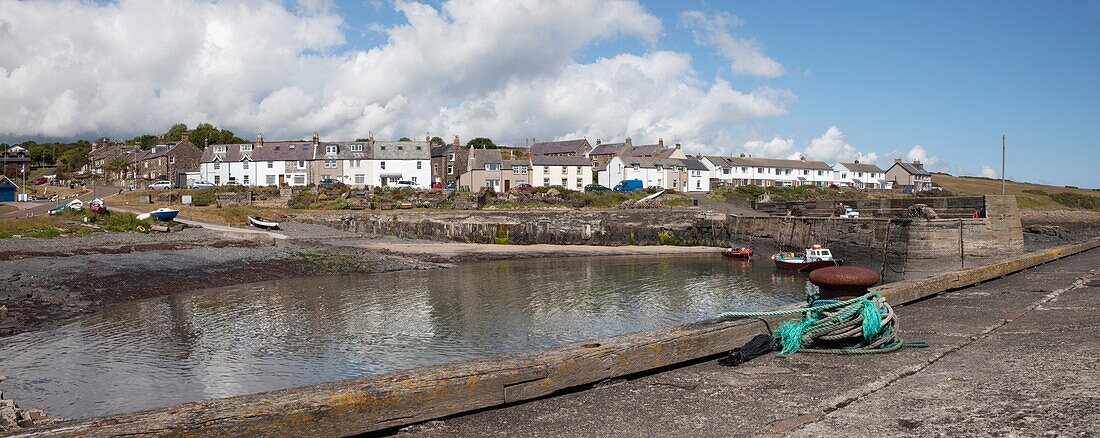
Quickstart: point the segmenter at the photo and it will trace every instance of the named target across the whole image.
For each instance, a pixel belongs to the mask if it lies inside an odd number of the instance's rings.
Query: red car
[[[441,189],[443,188],[443,184],[439,182],[436,182],[432,184],[431,188],[434,189]]]
[[[34,185],[39,185],[46,184],[49,180],[45,177],[38,177],[34,179],[29,182]]]

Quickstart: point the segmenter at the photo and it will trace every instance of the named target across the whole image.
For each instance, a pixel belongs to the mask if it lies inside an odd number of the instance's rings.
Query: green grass
[[[1100,211],[1100,191],[1093,189],[1036,184],[1006,180],[1005,185],[1006,194],[1016,196],[1018,204],[1021,208],[1031,210],[1057,210],[1076,209]],[[934,184],[961,195],[1001,194],[1001,180],[974,177],[958,177],[941,173],[933,173],[932,178]]]
[[[97,224],[104,230],[114,232],[140,232],[145,229],[144,233],[150,231],[151,220],[142,221],[137,219],[135,214],[127,213],[122,213],[116,212],[101,217]]]
[[[47,216],[39,216],[41,217],[13,219],[0,219],[0,238],[10,238],[17,235],[25,237],[42,238],[50,238],[73,234],[81,235],[90,233],[91,229],[77,225],[63,222],[56,218]]]
[[[11,205],[1,204],[0,205],[0,214],[10,213],[19,210],[19,208]]]

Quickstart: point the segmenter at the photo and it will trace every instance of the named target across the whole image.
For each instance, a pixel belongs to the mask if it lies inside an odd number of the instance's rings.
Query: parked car
[[[433,189],[443,189],[443,184],[440,182],[436,182],[431,185],[432,190]]]
[[[449,190],[455,190],[456,188],[456,183],[453,181],[452,181],[445,186],[444,189]]]
[[[147,189],[159,190],[172,189],[173,185],[171,181],[161,180],[163,181],[157,181],[149,185]]]
[[[514,187],[515,190],[520,191],[530,191],[534,189],[534,187],[529,184],[523,183],[524,184],[519,184]]]
[[[594,192],[604,192],[612,190],[600,184],[590,184],[585,186],[584,190],[589,193]]]
[[[241,185],[238,181],[234,180],[230,180],[225,183],[221,185],[226,187],[231,186],[239,186]]]
[[[612,189],[615,191],[625,191],[627,192],[642,189],[643,187],[643,181],[636,179],[630,180],[623,180],[619,183]]]
[[[395,187],[401,188],[405,187],[410,188],[419,188],[419,186],[416,182],[408,180],[400,180],[395,183]]]
[[[34,185],[39,185],[46,184],[48,181],[47,177],[41,176],[31,180],[30,183]]]
[[[210,182],[206,181],[197,181],[192,184],[192,188],[196,190],[209,189],[216,188],[216,185]]]

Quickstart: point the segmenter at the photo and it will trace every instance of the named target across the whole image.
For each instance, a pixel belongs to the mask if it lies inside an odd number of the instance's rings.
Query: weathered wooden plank
[[[235,397],[207,400],[133,413],[58,423],[50,426],[16,432],[12,436],[114,436],[138,434],[177,436],[346,436],[400,426],[484,408],[536,398],[570,388],[673,365],[722,353],[762,331],[758,320],[709,320],[695,323],[583,342],[552,349],[470,360],[348,380]],[[899,304],[983,281],[1100,246],[1100,240],[1035,252],[985,266],[941,273],[927,278],[892,283],[876,288],[892,303]]]

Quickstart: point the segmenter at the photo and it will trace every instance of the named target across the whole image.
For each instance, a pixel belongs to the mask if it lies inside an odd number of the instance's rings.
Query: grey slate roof
[[[552,156],[532,155],[530,158],[532,165],[543,166],[592,166],[593,162],[589,159],[582,156]]]
[[[621,153],[625,151],[627,147],[626,142],[622,143],[603,143],[593,149],[590,153],[590,155],[613,155]]]
[[[429,160],[431,155],[430,144],[426,141],[375,141],[372,146],[371,157],[374,159],[416,159]]]
[[[899,166],[908,173],[912,175],[924,175],[929,176],[932,174],[923,168],[923,164],[917,164],[902,162],[898,162],[893,165]]]
[[[873,164],[865,163],[839,163],[843,166],[851,171],[860,172],[882,173],[885,171]]]
[[[261,144],[254,145],[251,143],[210,145],[203,150],[200,162],[212,162],[215,156],[221,161],[240,161],[246,156],[253,161],[294,161],[313,160],[315,151],[312,141],[300,140],[292,140],[290,141],[266,141]],[[223,146],[227,149],[225,153],[215,153],[216,148]],[[252,151],[241,151],[241,146],[254,146]],[[324,142],[319,147],[324,148]]]
[[[679,161],[683,162],[685,166],[689,170],[700,170],[705,171],[709,170],[700,160],[694,159],[680,159]]]
[[[817,170],[832,170],[832,167],[826,163],[819,161],[763,158],[743,157],[730,157],[729,160],[732,164],[737,166],[758,167],[785,168]]]
[[[470,169],[484,169],[485,164],[492,163],[501,163],[502,161],[501,151],[498,149],[474,149],[470,151],[469,163]]]
[[[550,142],[542,142],[534,143],[530,148],[532,155],[557,154],[574,152],[579,154],[583,153],[583,149],[588,143],[586,139],[575,139]]]

